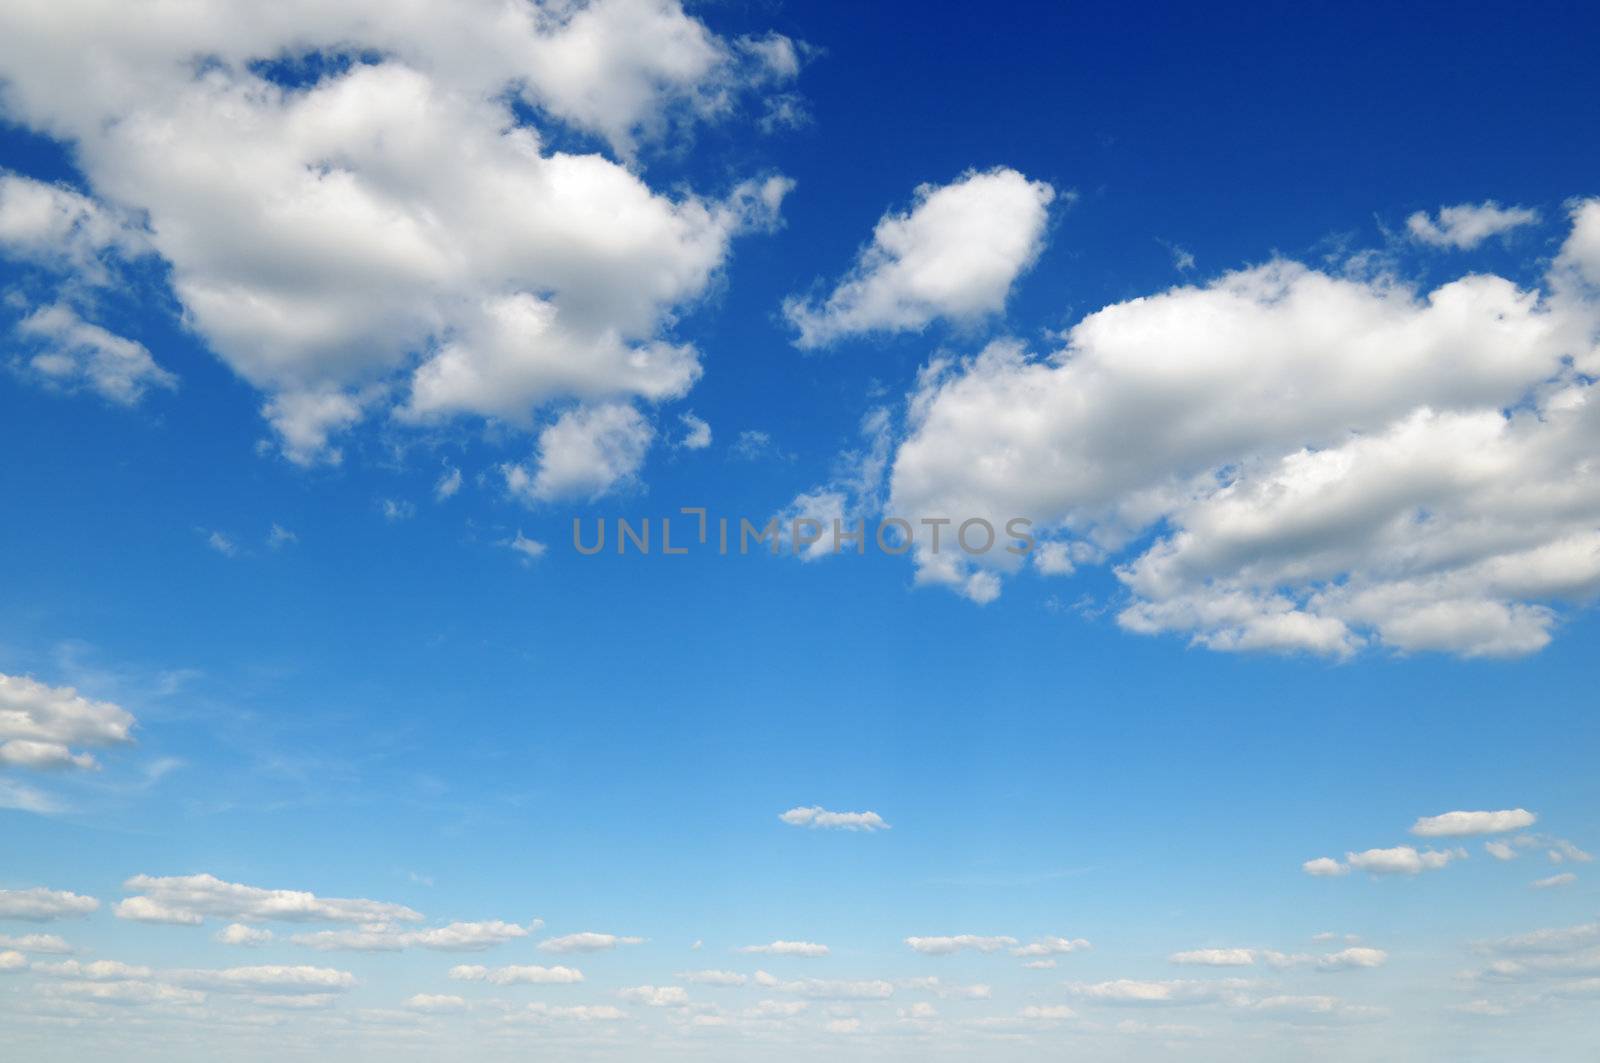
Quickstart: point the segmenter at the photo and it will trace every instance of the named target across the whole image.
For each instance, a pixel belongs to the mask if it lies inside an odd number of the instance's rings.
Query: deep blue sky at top
[[[824,477],[879,387],[898,397],[935,350],[972,354],[988,336],[947,332],[848,342],[821,356],[796,352],[776,311],[782,298],[844,271],[884,210],[905,207],[916,185],[1003,163],[1079,197],[1056,205],[1051,241],[996,328],[1032,342],[1105,304],[1179,283],[1170,244],[1195,254],[1199,279],[1279,253],[1313,262],[1331,251],[1375,247],[1414,210],[1488,198],[1539,206],[1550,223],[1522,241],[1560,240],[1561,201],[1600,190],[1600,140],[1582,102],[1600,99],[1594,9],[1549,3],[1535,19],[1507,7],[1315,4],[1248,12],[1207,5],[715,4],[695,12],[723,35],[777,29],[818,48],[799,82],[814,122],[764,139],[739,122],[697,133],[702,149],[682,158],[645,156],[649,178],[718,193],[756,166],[796,178],[782,232],[737,243],[723,290],[680,323],[704,352],[705,377],[682,405],[711,421],[717,442],[700,455],[657,450],[644,471],[647,490],[599,504],[526,509],[501,495],[492,466],[527,455],[528,437],[465,423],[431,434],[363,428],[340,467],[305,470],[254,453],[261,400],[185,334],[156,284],[112,311],[183,383],[129,411],[0,379],[0,665],[60,683],[119,669],[147,751],[223,767],[220,777],[178,772],[162,788],[182,831],[130,840],[131,819],[16,820],[8,830],[77,887],[111,891],[123,873],[204,870],[242,881],[282,878],[255,838],[290,835],[271,812],[302,803],[338,819],[316,842],[334,895],[373,865],[560,864],[568,873],[539,883],[549,906],[605,911],[630,860],[649,861],[663,886],[711,882],[686,906],[754,913],[733,873],[765,866],[763,908],[820,887],[828,867],[787,861],[764,837],[774,813],[795,803],[882,808],[895,825],[938,822],[955,856],[908,828],[853,866],[861,877],[1040,872],[1110,862],[1115,890],[1092,876],[1025,892],[1029,901],[1138,908],[1138,869],[1158,855],[1204,896],[1256,885],[1287,911],[1321,882],[1286,879],[1315,835],[1331,850],[1389,841],[1411,817],[1447,807],[1538,807],[1553,818],[1594,808],[1593,619],[1571,624],[1542,655],[1509,664],[1369,657],[1355,663],[1215,655],[1129,634],[1070,608],[1084,594],[1102,609],[1116,590],[1103,570],[1057,584],[1018,579],[988,608],[910,585],[911,567],[882,557],[805,566],[784,559],[576,559],[567,546],[571,515],[656,515],[688,504],[762,517]],[[0,162],[26,175],[71,178],[70,162],[49,143],[11,128],[0,131]],[[958,908],[960,889],[936,888],[855,911],[861,921]],[[1529,282],[1539,256],[1488,245],[1471,262]],[[727,450],[742,429],[769,432],[778,453],[743,463]],[[534,566],[494,544],[519,529],[552,547]],[[1217,821],[1273,793],[1247,837],[1219,834]],[[469,477],[456,501],[436,507],[429,491],[447,461]],[[1227,845],[1249,859],[1256,879],[1206,875]],[[149,676],[173,668],[200,673],[171,697],[152,692]],[[1435,282],[1461,266],[1413,257],[1404,268]],[[237,539],[242,556],[226,559],[205,547],[213,529]],[[411,501],[415,518],[386,524],[382,498]],[[275,552],[263,541],[274,522],[300,539]],[[494,906],[480,881],[469,916]],[[592,845],[601,830],[625,856]]]

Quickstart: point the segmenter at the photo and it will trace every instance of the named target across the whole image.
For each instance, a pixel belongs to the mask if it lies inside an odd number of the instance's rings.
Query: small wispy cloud
[[[827,810],[819,806],[800,806],[779,814],[779,818],[787,824],[817,829],[835,829],[870,832],[891,829],[878,813],[872,811],[852,812],[836,812]]]

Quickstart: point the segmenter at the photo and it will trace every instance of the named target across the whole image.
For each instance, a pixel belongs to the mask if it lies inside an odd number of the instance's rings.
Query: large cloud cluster
[[[1600,200],[1574,206],[1572,231],[1538,291],[1493,275],[1469,275],[1424,293],[1389,275],[1334,274],[1282,260],[1104,308],[1072,328],[1061,351],[1039,359],[1012,341],[997,341],[972,360],[930,364],[911,397],[909,431],[894,458],[889,509],[911,517],[1029,517],[1076,559],[1112,559],[1127,596],[1118,621],[1132,631],[1179,633],[1215,650],[1280,649],[1346,655],[1370,645],[1473,655],[1517,655],[1546,645],[1566,603],[1586,601],[1600,588],[1600,407],[1594,387],[1600,276]],[[993,566],[921,550],[920,575],[986,601],[1012,556],[996,551]]]
[[[10,3],[0,15],[0,78],[5,116],[70,144],[92,194],[13,179],[0,197],[0,249],[37,259],[46,252],[90,283],[108,256],[153,250],[164,263],[188,324],[235,371],[266,394],[263,410],[287,456],[302,464],[339,458],[333,438],[380,408],[415,423],[466,413],[524,421],[550,401],[658,402],[683,395],[700,374],[697,350],[669,336],[674,313],[707,290],[738,232],[772,224],[788,182],[776,176],[749,180],[716,197],[654,191],[631,165],[641,144],[688,123],[722,117],[750,90],[777,89],[799,70],[798,50],[784,37],[722,40],[671,0],[422,3],[252,4],[236,0],[142,6],[82,1]],[[594,146],[574,151],[551,147],[555,131]],[[137,387],[172,380],[151,362]]]

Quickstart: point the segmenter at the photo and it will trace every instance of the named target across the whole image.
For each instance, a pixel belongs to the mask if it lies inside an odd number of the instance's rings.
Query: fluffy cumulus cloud
[[[248,947],[256,947],[270,942],[274,936],[270,930],[264,928],[252,927],[234,922],[213,936],[215,940],[223,944]]]
[[[1407,218],[1407,230],[1414,240],[1434,247],[1469,250],[1489,238],[1538,221],[1540,216],[1533,209],[1518,207],[1503,208],[1492,200],[1479,204],[1464,204],[1440,208],[1436,219],[1421,210]]]
[[[459,1012],[465,1010],[468,1004],[461,996],[438,994],[416,994],[406,1000],[404,1006],[409,1010],[435,1014]]]
[[[1455,811],[1429,817],[1420,817],[1411,828],[1411,833],[1423,837],[1439,837],[1492,834],[1521,829],[1532,825],[1537,818],[1533,813],[1520,809],[1493,811]]]
[[[598,497],[633,477],[642,464],[656,431],[635,406],[613,403],[574,409],[565,413],[540,433],[537,466],[531,472],[526,465],[508,465],[503,469],[510,492],[531,501],[545,501],[566,497]]]
[[[621,989],[618,995],[625,1001],[652,1007],[680,1007],[689,1004],[689,997],[686,990],[677,986],[664,986],[643,985]]]
[[[551,400],[659,402],[682,395],[700,374],[698,352],[670,336],[674,315],[708,290],[738,233],[772,225],[789,182],[762,174],[711,195],[653,190],[636,166],[640,146],[737,111],[751,93],[780,93],[799,70],[799,50],[781,36],[726,41],[672,0],[542,0],[516,4],[474,0],[445,9],[375,2],[258,4],[227,0],[145,10],[93,0],[66,6],[29,0],[0,11],[0,68],[6,117],[73,146],[88,193],[8,184],[0,201],[0,249],[55,259],[87,281],[107,256],[153,253],[167,272],[188,326],[239,375],[265,393],[263,411],[287,457],[303,463],[338,459],[337,435],[379,410],[416,423],[468,413],[525,422]],[[132,348],[81,342],[67,371],[93,379],[101,362],[124,396],[166,380]],[[131,234],[122,219],[133,215],[149,223]],[[577,149],[551,148],[554,132]]]
[[[969,172],[946,186],[919,186],[911,211],[883,215],[852,270],[820,301],[791,297],[784,304],[785,315],[798,332],[797,345],[807,348],[822,347],[853,333],[919,331],[939,317],[970,322],[1002,311],[1015,280],[1035,261],[1042,249],[1050,205],[1057,195],[1051,186],[1004,167],[984,172]]]
[[[889,509],[914,521],[927,517],[1031,519],[1041,540],[1071,543],[1078,563],[1109,558],[1124,591],[1117,621],[1131,632],[1180,634],[1212,649],[1301,651],[1340,656],[1371,646],[1487,657],[1527,654],[1546,645],[1565,608],[1590,601],[1600,586],[1600,470],[1591,459],[1600,434],[1595,374],[1600,368],[1600,199],[1575,206],[1572,232],[1539,291],[1490,275],[1471,275],[1424,292],[1390,276],[1324,272],[1282,259],[1102,309],[1072,327],[1061,350],[1040,359],[1011,341],[997,341],[971,360],[931,362],[911,396],[909,431],[893,459]],[[920,577],[986,601],[1022,560],[1000,549],[978,557],[933,550],[923,534],[916,549]]]
[[[890,829],[890,825],[885,822],[880,815],[873,811],[855,812],[836,812],[827,810],[819,806],[804,806],[793,808],[780,814],[779,818],[785,823],[803,827],[870,832]]]
[[[422,915],[402,905],[366,899],[323,898],[306,891],[263,888],[225,881],[207,873],[185,876],[157,877],[139,874],[125,881],[124,888],[137,894],[115,904],[117,917],[142,922],[199,925],[208,917],[249,922],[266,921],[351,923],[364,925],[422,921]]]
[[[29,677],[0,674],[0,765],[38,769],[92,769],[98,766],[94,757],[86,752],[75,751],[72,747],[117,745],[132,742],[130,731],[135,722],[133,716],[114,703],[88,700],[71,687],[51,687]]]
[[[1348,852],[1343,863],[1333,858],[1323,857],[1305,862],[1302,866],[1303,872],[1315,876],[1334,876],[1347,874],[1351,870],[1363,870],[1375,875],[1416,875],[1427,870],[1438,870],[1457,860],[1466,859],[1468,855],[1464,849],[1428,850],[1419,851],[1409,845],[1387,848],[1375,848],[1357,852]]]
[[[1307,861],[1302,864],[1302,869],[1306,874],[1318,877],[1331,877],[1343,875],[1348,873],[1348,868],[1334,858],[1326,857],[1319,857]]]
[[[101,903],[96,899],[66,891],[57,891],[42,887],[0,890],[0,918],[40,922],[84,916],[98,909]]]

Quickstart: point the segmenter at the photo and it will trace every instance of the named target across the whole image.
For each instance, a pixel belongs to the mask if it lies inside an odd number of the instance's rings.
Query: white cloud
[[[791,980],[781,980],[763,971],[758,971],[754,977],[755,984],[767,990],[818,1000],[882,1000],[894,995],[893,983],[878,979],[864,980],[831,980],[810,978]]]
[[[545,501],[566,497],[599,498],[635,476],[656,434],[652,425],[634,406],[617,403],[571,409],[540,433],[537,469],[530,473],[525,465],[508,465],[503,469],[510,493],[530,501]]]
[[[1397,874],[1415,875],[1425,870],[1434,870],[1442,868],[1452,861],[1466,858],[1466,850],[1454,849],[1441,851],[1431,850],[1419,851],[1409,845],[1389,848],[1375,848],[1360,852],[1350,852],[1346,854],[1346,863],[1351,869],[1364,870],[1376,875]]]
[[[805,1001],[788,1001],[762,1000],[745,1012],[748,1017],[759,1019],[791,1019],[809,1010],[810,1004]]]
[[[778,816],[785,823],[796,826],[869,832],[891,829],[889,825],[875,812],[832,812],[817,806],[794,807]]]
[[[178,1005],[185,1006],[203,1004],[207,995],[203,992],[163,983],[140,980],[106,982],[80,981],[66,981],[50,987],[50,994],[90,1003],[132,1007]]]
[[[1313,967],[1322,971],[1337,971],[1355,969],[1368,969],[1382,966],[1388,961],[1388,953],[1384,950],[1362,946],[1354,946],[1332,953],[1319,955],[1298,953],[1292,955],[1268,949],[1260,953],[1261,959],[1269,966],[1279,969],[1302,967]]]
[[[1591,862],[1595,857],[1578,847],[1568,840],[1559,838],[1548,838],[1544,836],[1533,836],[1529,841],[1550,846],[1546,855],[1552,863],[1562,863],[1568,861],[1584,863]],[[1519,843],[1524,839],[1518,838]]]
[[[436,994],[417,994],[407,999],[404,1006],[409,1010],[433,1014],[461,1012],[467,1008],[466,1002],[461,996]]]
[[[0,948],[19,950],[23,952],[50,954],[69,954],[75,951],[74,947],[57,935],[49,934],[29,934],[18,937],[0,934]]]
[[[1028,1005],[1018,1011],[1018,1016],[1023,1019],[1055,1022],[1073,1018],[1077,1015],[1071,1008],[1065,1005]]]
[[[733,456],[741,460],[754,461],[767,454],[776,452],[770,434],[764,431],[755,429],[747,429],[740,432],[731,451]]]
[[[113,254],[133,258],[148,251],[147,235],[122,214],[70,188],[0,171],[0,253],[56,269],[81,271],[91,279],[102,279],[108,272],[107,258]]]
[[[519,554],[524,564],[543,557],[547,551],[546,544],[527,537],[519,529],[513,538],[503,541],[503,545]]]
[[[1502,861],[1509,861],[1517,858],[1517,854],[1513,845],[1503,841],[1489,841],[1484,843],[1484,848],[1487,853],[1496,859]]]
[[[141,894],[121,901],[114,907],[118,917],[137,921],[197,925],[208,917],[247,921],[326,922],[362,924],[421,921],[422,915],[402,905],[364,899],[323,898],[306,891],[261,888],[223,881],[208,873],[185,876],[161,877],[137,875],[124,882],[124,888]]]
[[[1577,875],[1570,872],[1564,872],[1534,881],[1529,885],[1535,889],[1546,889],[1569,885],[1577,880]]]
[[[546,967],[535,965],[508,966],[492,968],[476,965],[459,965],[450,969],[448,976],[451,980],[474,982],[486,982],[497,985],[530,984],[572,984],[582,982],[584,977],[581,971],[563,966]]]
[[[919,331],[938,317],[969,321],[1002,311],[1015,279],[1040,255],[1054,190],[1044,182],[1030,181],[1015,170],[1001,167],[985,172],[970,171],[947,186],[922,185],[916,190],[914,206],[907,214],[886,213],[875,226],[872,242],[861,253],[855,265],[820,305],[794,296],[785,301],[784,312],[799,334],[796,343],[802,347],[823,347],[846,335],[881,331]]]
[[[17,890],[0,890],[0,918],[40,922],[84,916],[98,909],[101,903],[96,899],[66,891],[56,891],[41,887]]]
[[[51,797],[32,787],[15,780],[0,776],[0,808],[24,811],[40,814],[48,814],[61,811],[62,806]]]
[[[664,986],[642,985],[621,989],[618,995],[626,1001],[652,1007],[679,1007],[689,1004],[688,993],[680,986]]]
[[[722,970],[707,969],[703,970],[679,972],[675,977],[693,984],[722,987],[742,986],[748,982],[748,977],[740,973]]]
[[[1329,954],[1284,953],[1279,951],[1242,948],[1218,948],[1194,950],[1175,953],[1169,956],[1169,961],[1178,965],[1224,967],[1254,966],[1258,961],[1276,969],[1307,967],[1328,971],[1378,967],[1387,963],[1388,955],[1384,950],[1359,946],[1355,946]]]
[[[712,431],[708,422],[691,412],[680,414],[680,420],[686,430],[677,445],[685,449],[694,450],[704,449],[712,443]]]
[[[1384,1009],[1361,1005],[1348,1004],[1336,997],[1325,995],[1293,995],[1282,994],[1259,998],[1242,998],[1232,1003],[1248,1012],[1262,1013],[1283,1021],[1321,1025],[1331,1021],[1346,1022],[1367,1022],[1381,1019],[1389,1013]]]
[[[527,1005],[521,1013],[509,1013],[506,1018],[514,1020],[521,1018],[525,1020],[542,1023],[553,1020],[584,1023],[617,1021],[627,1018],[626,1013],[611,1005],[587,1005],[553,1006],[538,1001]]]
[[[151,977],[153,973],[149,966],[131,965],[117,961],[104,960],[89,962],[69,960],[55,963],[38,963],[33,965],[35,970],[54,977],[92,981],[113,981],[129,979],[143,979]]]
[[[1169,956],[1169,962],[1180,965],[1219,966],[1249,966],[1255,963],[1255,952],[1250,949],[1234,948],[1216,949],[1218,948],[1178,952]]]
[[[135,723],[134,717],[114,703],[92,701],[79,695],[73,687],[50,687],[29,677],[0,674],[0,764],[38,769],[98,767],[92,754],[73,752],[72,746],[108,746],[132,742],[130,731]]]
[[[930,992],[942,998],[977,1000],[988,999],[992,996],[992,987],[983,983],[964,985],[947,983],[937,976],[922,976],[901,981],[900,986],[907,989]]]
[[[1532,813],[1520,808],[1511,810],[1470,812],[1466,811],[1454,811],[1435,816],[1419,818],[1410,830],[1412,834],[1425,837],[1441,837],[1501,833],[1531,826],[1538,818]]]
[[[1343,875],[1348,873],[1348,868],[1335,859],[1327,857],[1321,857],[1304,862],[1301,867],[1306,874],[1323,877]]]
[[[232,923],[214,935],[214,940],[224,944],[251,947],[262,945],[272,940],[274,936],[270,930]]]
[[[528,936],[530,928],[501,921],[457,922],[441,927],[423,930],[412,929],[386,924],[373,924],[350,930],[332,930],[295,934],[292,938],[293,943],[324,951],[339,950],[376,952],[399,951],[408,948],[420,948],[438,951],[482,951],[503,943]]]
[[[829,955],[830,950],[827,945],[801,941],[776,940],[767,944],[742,946],[736,950],[741,953],[752,954],[765,954],[807,957],[819,957]]]
[[[1599,363],[1600,293],[1584,286],[1600,246],[1600,201],[1575,211],[1575,228],[1551,275],[1552,292],[1524,291],[1504,278],[1474,274],[1423,294],[1390,277],[1335,276],[1282,260],[1100,309],[1069,330],[1063,350],[1041,360],[1006,340],[963,363],[938,358],[925,369],[909,403],[909,431],[894,458],[888,511],[913,519],[930,514],[1032,521],[1041,538],[1087,543],[1110,560],[1130,599],[1116,619],[1130,632],[1182,634],[1211,649],[1301,651],[1340,656],[1374,645],[1401,652],[1442,651],[1468,656],[1513,656],[1541,649],[1566,609],[1600,593],[1600,473],[1590,460],[1600,428],[1593,378]],[[981,602],[998,593],[998,577],[1021,567],[1011,554],[931,556],[924,538],[916,549],[920,582],[946,584]]]
[[[1068,985],[1069,991],[1080,998],[1100,1003],[1146,1005],[1170,1005],[1195,1004],[1217,999],[1222,994],[1236,990],[1244,984],[1236,981],[1211,982],[1182,980],[1148,981],[1120,979],[1096,983]]]
[[[220,969],[195,969],[169,972],[171,979],[178,983],[222,992],[255,992],[282,993],[344,991],[357,985],[353,973],[335,969],[301,965],[263,965]]]
[[[1436,220],[1423,211],[1414,212],[1407,220],[1408,231],[1414,240],[1436,247],[1469,250],[1489,238],[1538,221],[1539,216],[1536,210],[1519,207],[1503,208],[1491,200],[1478,205],[1464,204],[1440,208]]]
[[[455,467],[449,467],[445,473],[441,475],[435,485],[434,494],[436,501],[444,501],[454,496],[459,490],[463,481],[461,470]]]
[[[19,951],[5,950],[0,952],[0,973],[20,971],[25,969],[30,965],[27,957]]]
[[[605,933],[581,932],[548,939],[539,943],[540,950],[560,953],[571,952],[590,952],[611,950],[620,945],[640,945],[644,939],[640,937],[621,936]]]
[[[914,951],[927,955],[946,955],[965,950],[992,952],[1017,947],[1019,943],[1016,938],[1005,936],[985,936],[962,934],[963,935],[909,937],[905,939],[905,944]]]
[[[1572,232],[1556,260],[1553,272],[1554,281],[1559,288],[1569,292],[1575,290],[1581,295],[1584,286],[1600,290],[1600,197],[1579,202],[1571,209]]]
[[[776,515],[782,537],[801,561],[815,561],[847,551],[865,552],[879,532],[868,516],[882,509],[884,481],[893,445],[892,421],[888,408],[875,406],[862,417],[859,427],[861,445],[837,455],[834,474],[828,481],[798,495],[785,510]]]
[[[1600,945],[1600,921],[1566,927],[1541,929],[1529,933],[1502,938],[1482,946],[1491,951],[1515,955],[1563,954]]]
[[[159,367],[145,346],[82,320],[72,308],[60,303],[36,310],[16,325],[17,335],[35,350],[26,356],[24,364],[32,377],[42,383],[70,391],[87,388],[121,405],[135,405],[150,387],[176,389],[176,377]]]
[[[779,89],[799,66],[775,59],[795,49],[780,37],[724,42],[673,0],[597,0],[589,4],[468,0],[447,10],[377,3],[252,5],[241,0],[204,0],[184,8],[139,12],[105,1],[57,15],[32,5],[8,5],[0,15],[0,75],[7,83],[8,117],[71,145],[94,195],[84,204],[57,190],[47,208],[24,203],[0,214],[19,245],[111,215],[110,202],[149,217],[148,243],[166,264],[186,321],[231,368],[267,395],[263,411],[294,462],[336,460],[332,437],[383,406],[413,421],[469,414],[520,420],[554,400],[665,399],[682,394],[700,373],[698,351],[669,337],[675,313],[707,292],[738,233],[772,225],[788,182],[776,177],[746,181],[724,196],[660,195],[626,166],[641,140],[687,143],[685,123],[728,116],[746,91]],[[622,161],[551,149],[548,127],[557,124],[605,139]],[[284,84],[270,74],[305,57],[360,56],[321,64],[312,83]],[[541,128],[519,122],[517,104],[531,105]]]
[[[1090,942],[1082,938],[1072,939],[1056,936],[1047,936],[1025,945],[1018,946],[1011,950],[1012,955],[1020,957],[1033,957],[1065,954],[1092,948]]]

